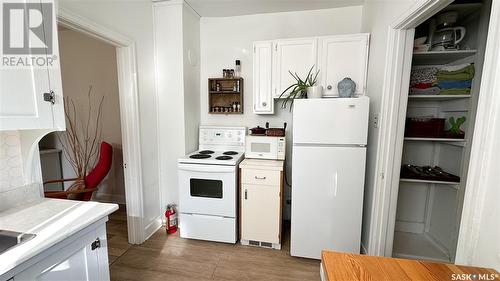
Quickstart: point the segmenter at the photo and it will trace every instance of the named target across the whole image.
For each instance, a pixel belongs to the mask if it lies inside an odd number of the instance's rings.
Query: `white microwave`
[[[245,158],[263,159],[278,160],[285,160],[286,146],[286,141],[285,137],[263,136],[246,136]]]

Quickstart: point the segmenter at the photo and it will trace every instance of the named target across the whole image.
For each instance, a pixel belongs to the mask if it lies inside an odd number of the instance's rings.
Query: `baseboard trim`
[[[162,223],[161,216],[159,216],[155,218],[145,227],[144,238],[145,238],[144,241],[145,241],[151,237],[156,231],[162,227]]]

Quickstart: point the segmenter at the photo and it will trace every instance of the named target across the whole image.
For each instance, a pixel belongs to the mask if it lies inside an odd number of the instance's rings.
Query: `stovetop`
[[[179,163],[196,164],[219,165],[223,165],[234,166],[238,164],[242,161],[244,157],[244,153],[236,151],[228,150],[221,151],[213,150],[198,150],[187,155],[183,157],[178,160]]]

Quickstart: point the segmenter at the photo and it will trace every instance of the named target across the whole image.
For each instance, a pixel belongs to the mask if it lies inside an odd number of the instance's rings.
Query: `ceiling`
[[[246,15],[250,14],[269,13],[306,10],[312,10],[334,8],[350,6],[362,5],[365,0],[185,0],[201,17],[220,17]]]

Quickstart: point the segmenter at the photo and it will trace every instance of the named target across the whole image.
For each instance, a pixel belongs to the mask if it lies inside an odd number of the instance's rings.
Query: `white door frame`
[[[82,33],[91,37],[105,42],[116,47],[119,94],[121,126],[124,164],[124,169],[128,235],[129,243],[138,244],[144,242],[145,238],[143,218],[144,219],[143,198],[141,150],[138,95],[137,82],[137,72],[135,42],[131,39],[105,27],[97,24],[93,21],[75,14],[59,7],[57,16],[59,25]]]
[[[394,231],[402,151],[404,138],[404,128],[412,54],[414,28],[451,3],[451,0],[421,0],[389,27],[381,112],[381,124],[377,150],[377,157],[372,216],[368,245],[368,254],[373,255],[391,256]],[[486,191],[488,184],[495,183],[494,178],[496,174],[491,169],[495,168],[496,162],[493,158],[495,149],[498,145],[498,138],[493,138],[494,134],[499,135],[500,98],[494,94],[500,90],[500,80],[498,76],[500,72],[500,54],[498,48],[500,41],[500,0],[493,0],[487,42],[479,100],[478,113],[476,117],[472,154],[469,166],[467,183],[456,257],[458,263],[472,264],[472,260],[478,240],[482,214],[482,203],[487,195]],[[481,171],[491,171],[488,173],[481,173]],[[496,128],[490,127],[496,124]]]

